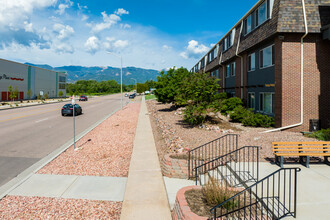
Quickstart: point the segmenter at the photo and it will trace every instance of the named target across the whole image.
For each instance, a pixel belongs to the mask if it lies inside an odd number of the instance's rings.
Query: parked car
[[[82,95],[81,97],[80,95],[79,101],[88,101],[88,100],[87,96]]]
[[[73,115],[73,105],[71,104],[66,104],[62,107],[61,112],[62,116],[67,115]],[[81,106],[80,106],[77,104],[76,103],[74,107],[75,111],[75,116],[78,115],[82,114],[82,110]]]
[[[125,93],[125,97],[128,97],[128,93]]]
[[[132,93],[130,96],[129,94],[129,99],[134,99],[135,97],[134,93],[133,95]]]

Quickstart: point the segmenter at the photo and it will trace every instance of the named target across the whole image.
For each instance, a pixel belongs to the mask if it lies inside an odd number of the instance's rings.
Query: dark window
[[[65,89],[66,88],[66,84],[60,83],[59,84],[59,89]]]

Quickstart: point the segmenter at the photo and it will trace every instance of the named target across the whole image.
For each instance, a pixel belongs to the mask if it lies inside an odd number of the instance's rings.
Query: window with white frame
[[[248,103],[248,108],[250,108],[254,110],[255,108],[255,93],[253,92],[248,92],[248,98],[247,103],[248,101],[247,105]]]
[[[253,54],[248,55],[248,71],[254,71],[255,69],[255,53],[251,53]]]
[[[266,92],[259,94],[259,110],[262,112],[270,114],[274,113],[274,93]]]
[[[265,68],[274,65],[275,61],[275,56],[274,45],[270,46],[269,46],[261,50],[259,56],[260,64],[260,68]]]
[[[247,34],[251,32],[252,28],[251,17],[252,17],[251,15],[247,17],[244,21],[244,34]]]

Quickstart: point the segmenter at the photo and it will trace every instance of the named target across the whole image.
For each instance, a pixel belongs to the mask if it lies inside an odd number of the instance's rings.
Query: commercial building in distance
[[[59,97],[59,92],[62,91],[64,97],[66,94],[66,72],[57,72],[28,65],[14,62],[2,59],[0,59],[0,101],[6,101],[10,99],[9,96],[8,87],[11,85],[14,91],[17,88],[19,92],[18,96],[15,100],[34,99],[39,94],[43,95],[47,94],[49,98]]]
[[[311,119],[323,128],[330,128],[330,0],[259,0],[256,5],[247,12],[201,60],[190,70],[196,72],[203,71],[219,78],[222,90],[231,96],[242,98],[247,107],[253,109],[257,112],[275,117],[275,126],[282,129],[288,128],[297,131],[309,131]]]

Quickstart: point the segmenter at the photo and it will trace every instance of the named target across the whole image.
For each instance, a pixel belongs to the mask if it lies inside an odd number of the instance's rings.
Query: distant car
[[[73,105],[71,104],[66,104],[62,107],[61,112],[62,116],[67,115],[73,115]],[[75,116],[78,115],[82,114],[82,110],[81,106],[80,106],[77,104],[76,103],[74,107],[75,111]]]
[[[130,96],[129,94],[129,99],[134,99],[135,97],[134,93],[133,95],[132,93]]]
[[[88,100],[87,96],[82,95],[81,97],[80,95],[79,101],[88,101]]]
[[[128,93],[125,93],[125,97],[128,97]]]

